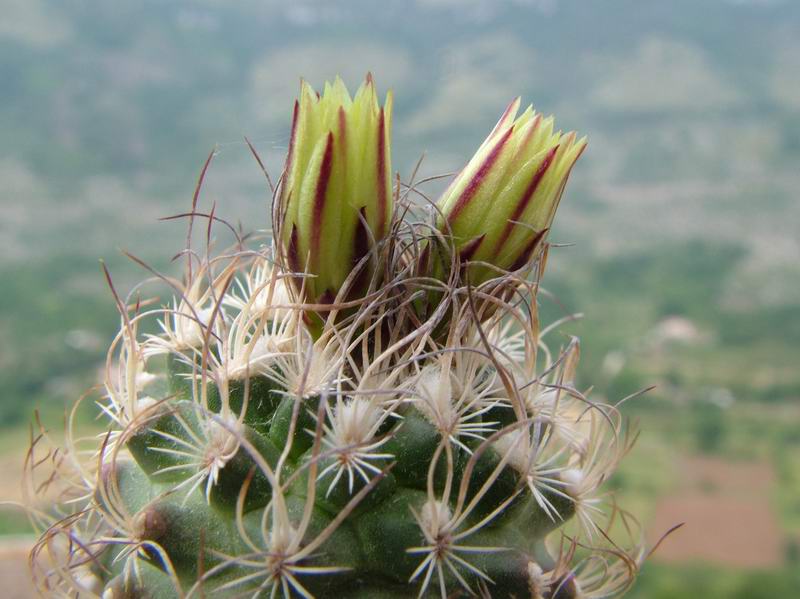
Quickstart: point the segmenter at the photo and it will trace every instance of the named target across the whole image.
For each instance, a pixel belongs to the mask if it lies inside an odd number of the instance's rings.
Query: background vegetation
[[[575,172],[550,240],[570,245],[552,251],[546,282],[555,299],[545,303],[549,319],[580,311],[586,317],[562,329],[582,336],[584,384],[598,397],[618,399],[652,383],[657,389],[625,406],[644,431],[639,444],[614,482],[631,510],[640,516],[654,539],[675,522],[688,522],[645,567],[635,598],[723,597],[732,598],[789,597],[800,585],[800,304],[800,201],[800,4],[789,0],[606,0],[450,0],[318,2],[314,1],[191,1],[0,0],[0,323],[0,410],[3,462],[13,472],[34,407],[57,429],[64,407],[95,382],[117,319],[96,260],[105,259],[121,289],[144,275],[115,248],[123,247],[161,268],[178,272],[168,259],[183,245],[181,225],[157,220],[188,208],[198,170],[212,148],[217,152],[201,201],[249,230],[267,228],[267,196],[261,174],[241,138],[247,134],[275,173],[286,150],[290,108],[301,74],[317,85],[339,72],[352,86],[370,69],[381,88],[395,88],[394,166],[406,177],[424,149],[423,174],[449,172],[463,164],[510,99],[518,94],[590,138],[589,149]],[[708,553],[698,543],[724,532],[679,501],[731,509],[727,527],[750,537],[761,560],[747,558],[734,544]],[[742,500],[766,513],[766,523],[736,519]],[[0,511],[0,528],[8,533],[25,531],[16,512]],[[760,473],[745,492],[735,484],[748,472]],[[8,496],[14,498],[16,481],[7,476]]]

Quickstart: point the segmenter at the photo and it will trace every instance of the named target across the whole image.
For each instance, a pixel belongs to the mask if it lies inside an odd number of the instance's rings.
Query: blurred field
[[[395,90],[393,166],[406,178],[423,151],[422,176],[459,169],[510,99],[519,94],[556,118],[558,126],[590,135],[589,149],[573,175],[550,240],[569,245],[552,251],[544,284],[556,299],[543,305],[545,321],[580,311],[586,316],[562,330],[582,337],[581,386],[593,386],[594,398],[613,401],[654,383],[656,390],[624,406],[643,431],[639,443],[612,482],[624,506],[642,519],[650,539],[685,521],[646,565],[632,597],[639,599],[757,599],[800,595],[800,242],[796,223],[800,222],[800,4],[791,0],[607,0],[433,0],[333,3],[318,1],[117,1],[0,0],[0,421],[0,500],[16,500],[32,409],[39,408],[49,429],[60,431],[64,408],[96,381],[118,318],[96,261],[103,257],[122,290],[144,274],[118,252],[122,247],[170,273],[178,272],[169,260],[184,244],[182,224],[157,220],[187,209],[199,169],[211,149],[217,151],[200,202],[250,231],[269,227],[263,178],[242,139],[247,134],[274,173],[286,152],[290,108],[300,75],[317,85],[339,72],[351,86],[371,69],[380,88]],[[20,535],[29,531],[18,510],[0,506],[0,531],[13,536],[0,551],[0,576],[9,594],[22,572]],[[78,420],[87,427],[98,427],[89,404]]]
[[[766,569],[779,567],[783,561],[781,532],[771,505],[771,500],[776,480],[771,464],[764,461],[732,462],[716,458],[693,458],[682,461],[681,470],[684,474],[676,489],[658,500],[650,531],[666,530],[676,522],[686,522],[685,526],[674,534],[657,554],[655,560],[673,563],[683,563],[695,560],[705,560],[743,569]]]

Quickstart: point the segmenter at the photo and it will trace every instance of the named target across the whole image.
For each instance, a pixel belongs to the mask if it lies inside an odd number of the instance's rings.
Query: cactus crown
[[[154,309],[139,287],[131,297],[117,297],[121,326],[109,352],[101,407],[111,425],[101,439],[69,439],[67,450],[40,457],[45,438],[37,438],[29,458],[30,491],[52,488],[59,500],[53,510],[31,514],[43,533],[31,557],[37,584],[48,596],[121,598],[218,597],[526,597],[548,599],[608,597],[627,590],[643,556],[635,537],[628,550],[609,539],[618,529],[637,537],[633,521],[601,489],[631,444],[629,430],[615,407],[593,401],[575,386],[580,343],[565,336],[553,349],[554,328],[539,326],[537,296],[547,254],[542,231],[513,230],[514,246],[480,247],[480,285],[470,281],[471,253],[452,230],[467,226],[445,216],[459,200],[475,214],[493,193],[486,180],[502,181],[502,222],[486,222],[487,240],[525,210],[548,215],[538,226],[548,227],[569,171],[584,145],[571,134],[560,142],[551,122],[529,110],[517,119],[508,111],[477,155],[480,163],[498,137],[513,139],[517,152],[501,168],[518,168],[535,180],[553,163],[546,194],[538,198],[513,174],[469,165],[443,197],[439,208],[418,219],[417,183],[389,186],[388,167],[388,109],[379,108],[371,77],[352,100],[339,80],[319,97],[303,83],[286,170],[275,193],[275,235],[256,248],[239,238],[233,247],[218,254],[190,252],[183,282],[160,277],[175,295],[170,304]],[[56,468],[43,485],[36,482],[46,464]],[[528,158],[519,149],[527,142],[540,144]],[[368,242],[352,244],[364,227]]]

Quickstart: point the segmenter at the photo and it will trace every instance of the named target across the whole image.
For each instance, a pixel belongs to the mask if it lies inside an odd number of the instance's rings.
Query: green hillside
[[[800,3],[789,0],[604,0],[435,0],[331,3],[319,1],[158,1],[0,0],[0,282],[0,419],[6,431],[26,426],[35,407],[56,427],[67,405],[96,381],[118,319],[97,259],[105,259],[121,291],[146,274],[118,250],[123,248],[171,274],[180,272],[171,259],[184,245],[183,223],[157,220],[188,209],[199,170],[210,151],[216,153],[199,201],[250,232],[268,228],[268,198],[262,175],[242,138],[247,135],[276,175],[286,150],[291,103],[302,75],[317,84],[339,72],[351,85],[371,69],[380,88],[395,89],[394,165],[405,179],[424,150],[421,176],[459,169],[505,106],[516,95],[557,116],[559,126],[589,135],[589,148],[573,176],[550,240],[566,246],[552,250],[545,285],[554,297],[542,308],[550,321],[578,311],[585,315],[553,336],[577,333],[582,339],[583,382],[599,398],[620,399],[650,384],[657,388],[624,407],[645,432],[616,483],[647,523],[659,497],[674,491],[684,475],[672,465],[679,456],[713,455],[728,460],[758,460],[775,471],[776,485],[763,493],[780,527],[781,560],[768,569],[652,561],[633,596],[650,599],[690,597],[788,597],[800,584],[800,436],[798,432],[800,389],[800,197]]]

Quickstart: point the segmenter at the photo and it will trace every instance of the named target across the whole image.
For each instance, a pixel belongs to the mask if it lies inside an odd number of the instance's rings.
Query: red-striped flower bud
[[[482,261],[507,270],[519,269],[533,258],[551,224],[572,167],[586,146],[586,138],[577,140],[574,132],[563,134],[554,131],[554,117],[544,118],[530,106],[520,115],[516,117],[520,102],[518,97],[508,107],[495,127],[466,166],[451,183],[438,202],[442,215],[438,220],[438,229],[451,236],[462,261]],[[477,267],[469,271],[472,282],[477,283],[489,278],[496,273],[488,268]]]
[[[372,78],[369,74],[352,99],[341,78],[325,85],[321,96],[307,83],[302,81],[300,97],[295,103],[290,143],[280,195],[280,235],[289,268],[295,272],[309,274],[303,280],[308,302],[328,303],[334,299],[353,268],[368,252],[371,246],[388,234],[392,210],[390,140],[392,97],[388,92],[383,108],[379,104]]]

